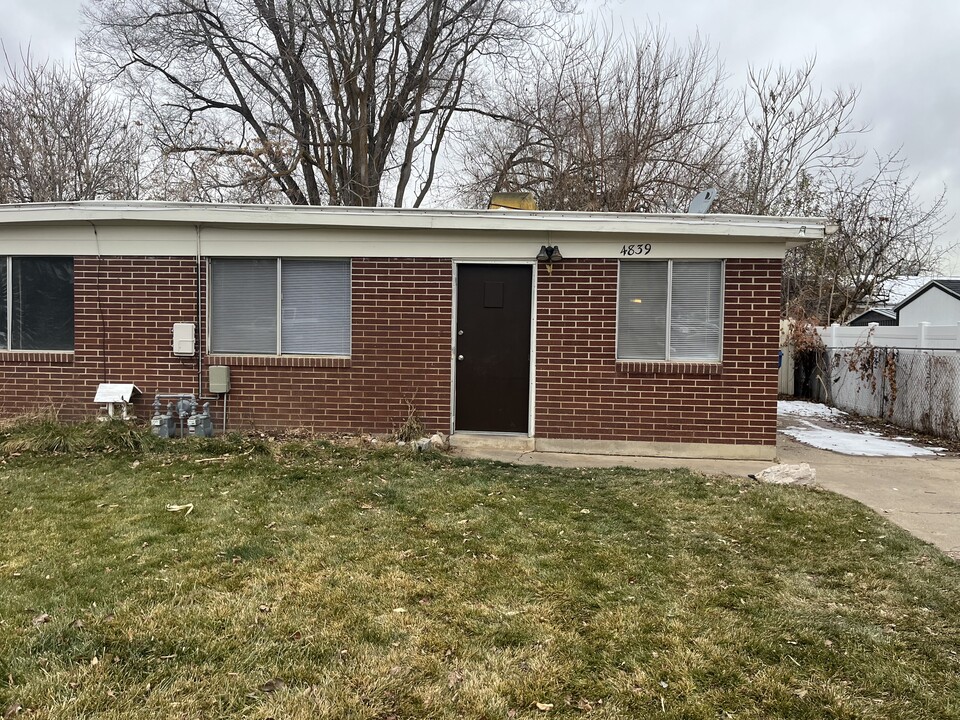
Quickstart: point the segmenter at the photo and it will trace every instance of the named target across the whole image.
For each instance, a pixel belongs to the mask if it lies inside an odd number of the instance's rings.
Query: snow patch
[[[777,406],[778,415],[786,415],[796,417],[821,417],[825,418],[838,417],[847,414],[842,411],[828,406],[824,404],[807,401],[778,401]]]
[[[781,430],[785,434],[807,445],[847,455],[878,457],[894,457],[937,456],[936,449],[919,447],[901,441],[829,428],[820,427],[810,421],[802,420],[802,425]]]

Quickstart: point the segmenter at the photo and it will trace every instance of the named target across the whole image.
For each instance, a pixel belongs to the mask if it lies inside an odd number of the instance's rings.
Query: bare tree
[[[165,151],[196,157],[244,158],[245,164],[223,164],[220,175],[227,185],[248,183],[255,168],[259,183],[273,182],[290,203],[362,205],[422,203],[435,177],[437,158],[451,120],[468,104],[482,63],[511,54],[541,23],[550,0],[88,0],[84,47],[102,68],[112,66],[152,116]]]
[[[897,277],[935,271],[940,260],[951,249],[938,243],[946,218],[945,193],[941,194],[928,205],[921,203],[915,193],[916,178],[909,176],[905,162],[896,154],[877,158],[873,171],[868,175],[851,171],[845,173],[830,187],[822,187],[825,214],[837,220],[838,230],[833,236],[788,252],[784,268],[784,306],[792,313],[799,311],[824,323],[847,320],[865,307],[885,283]]]
[[[542,208],[609,211],[659,211],[679,209],[694,192],[710,185],[726,170],[727,147],[733,132],[730,107],[722,88],[723,70],[712,49],[698,38],[682,48],[673,44],[661,29],[650,28],[626,37],[582,31],[567,35],[558,47],[527,62],[535,71],[518,79],[495,98],[488,116],[495,119],[480,126],[463,154],[468,157],[460,194],[472,204],[479,204],[496,191],[533,191]]]
[[[80,68],[70,68],[61,63],[35,62],[26,51],[17,65],[4,53],[7,66],[7,78],[0,86],[0,202],[40,202],[94,199],[123,199],[137,197],[139,190],[140,133],[126,109],[100,90]]]
[[[797,69],[778,68],[750,69],[746,88],[743,92],[743,136],[739,157],[735,161],[736,170],[723,189],[720,208],[725,211],[753,215],[811,215],[811,205],[815,206],[817,179],[825,174],[856,167],[863,158],[854,141],[867,128],[854,120],[857,91],[838,89],[826,95],[813,84],[814,58]]]

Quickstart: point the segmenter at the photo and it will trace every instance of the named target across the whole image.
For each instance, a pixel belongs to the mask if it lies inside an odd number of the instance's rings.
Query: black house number
[[[643,244],[636,244],[624,245],[619,253],[623,256],[642,256],[649,255],[652,249],[652,244],[648,243]]]

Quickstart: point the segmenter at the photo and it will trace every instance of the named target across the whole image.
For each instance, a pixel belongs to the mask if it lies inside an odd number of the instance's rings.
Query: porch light
[[[546,262],[548,274],[552,274],[552,264],[564,259],[558,246],[547,246],[545,245],[541,247],[536,259],[540,262]]]

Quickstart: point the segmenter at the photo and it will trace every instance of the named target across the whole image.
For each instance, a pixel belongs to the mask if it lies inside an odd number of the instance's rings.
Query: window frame
[[[633,363],[644,362],[686,364],[684,363],[716,364],[722,363],[724,351],[724,331],[726,260],[715,258],[652,258],[648,259],[618,259],[616,298],[615,362]],[[670,346],[672,321],[671,317],[673,298],[673,270],[675,262],[682,263],[688,262],[715,263],[719,265],[720,271],[719,296],[719,311],[720,319],[716,358],[670,358]],[[654,262],[667,263],[664,351],[663,357],[624,357],[620,355],[620,335],[622,326],[620,293],[622,285],[622,266],[627,263],[643,263]]]
[[[0,353],[40,353],[53,354],[74,353],[76,346],[76,261],[74,256],[64,255],[0,255],[0,261],[4,265],[5,281],[0,288],[5,304],[5,312],[0,320],[4,323],[5,331],[5,340],[0,346]],[[26,260],[58,260],[69,261],[71,268],[71,276],[70,291],[73,301],[70,317],[72,341],[69,348],[16,348],[12,347],[13,337],[14,305],[13,300],[13,265],[15,259]]]
[[[272,358],[348,358],[352,357],[353,335],[353,258],[333,257],[224,256],[206,258],[206,295],[205,299],[206,313],[206,349],[208,355],[219,356],[234,356]],[[347,324],[348,338],[348,345],[346,354],[334,353],[283,353],[283,299],[282,266],[284,260],[291,261],[345,263],[347,268],[348,282]],[[213,279],[214,273],[213,266],[216,261],[233,261],[246,260],[274,261],[276,276],[276,340],[274,353],[228,351],[213,349]]]

